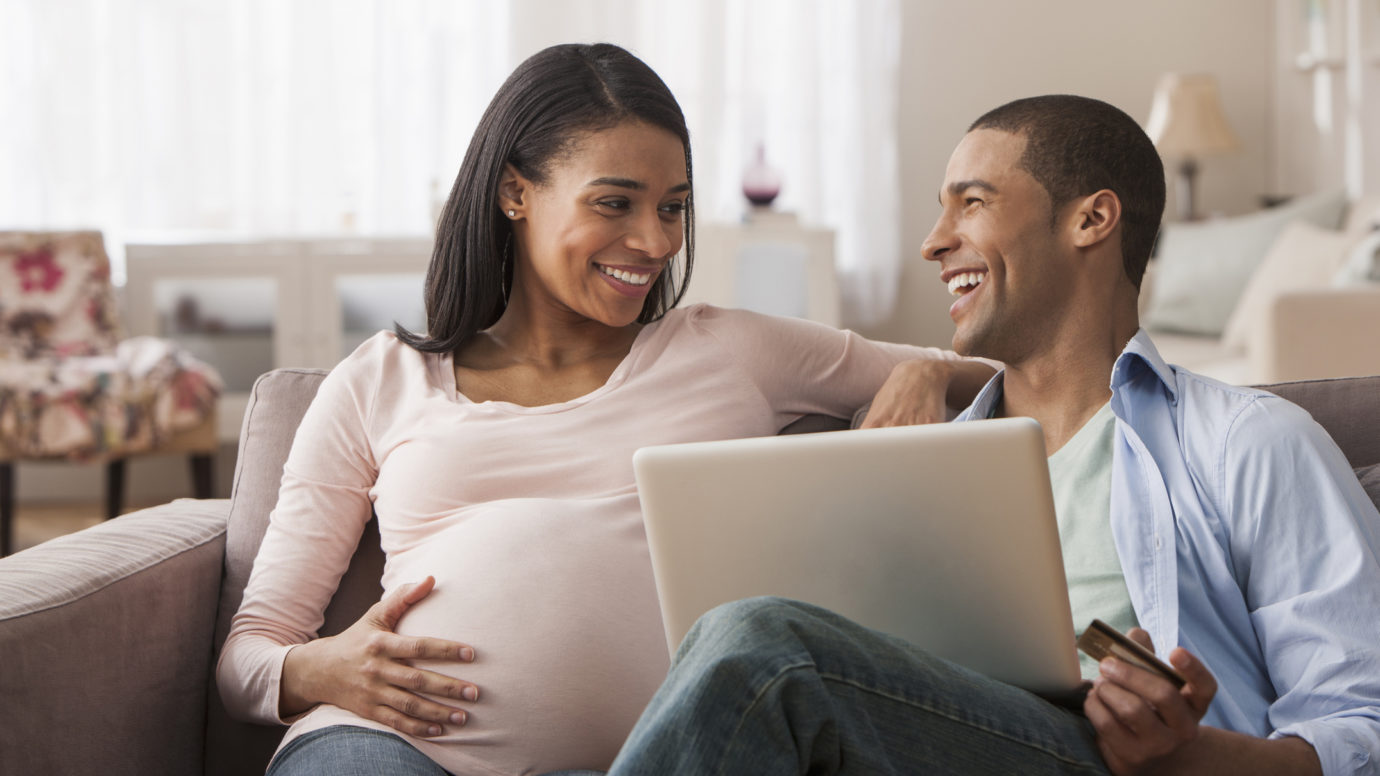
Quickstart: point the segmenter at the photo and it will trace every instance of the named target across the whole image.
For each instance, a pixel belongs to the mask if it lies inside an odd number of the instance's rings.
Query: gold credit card
[[[1186,680],[1176,669],[1159,659],[1147,649],[1098,619],[1094,619],[1077,641],[1078,648],[1098,662],[1107,657],[1114,657],[1141,668],[1162,675],[1173,683],[1176,688],[1181,688],[1186,684]]]

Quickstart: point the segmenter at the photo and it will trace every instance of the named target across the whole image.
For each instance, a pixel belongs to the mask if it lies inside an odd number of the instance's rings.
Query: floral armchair
[[[190,454],[196,496],[210,497],[211,456],[217,445],[215,422],[221,379],[213,368],[191,357],[169,341],[148,337],[122,338],[110,280],[109,262],[99,232],[0,232],[0,556],[11,552],[15,462],[38,459],[106,462],[106,517],[118,515],[122,506],[125,458],[136,454],[177,452]]]

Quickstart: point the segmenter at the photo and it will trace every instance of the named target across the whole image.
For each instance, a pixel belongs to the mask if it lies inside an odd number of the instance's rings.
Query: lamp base
[[[1199,220],[1196,204],[1196,178],[1198,167],[1196,160],[1189,158],[1185,158],[1180,162],[1176,184],[1176,198],[1178,210],[1178,220],[1183,221],[1194,221]]]

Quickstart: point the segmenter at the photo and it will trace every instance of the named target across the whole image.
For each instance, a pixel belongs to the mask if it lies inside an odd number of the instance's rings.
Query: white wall
[[[1218,78],[1228,118],[1243,141],[1240,153],[1202,162],[1199,178],[1200,208],[1208,212],[1241,213],[1257,208],[1259,195],[1275,191],[1270,176],[1272,153],[1272,76],[1274,65],[1274,4],[1261,0],[1156,0],[1150,3],[1127,0],[986,0],[980,3],[914,0],[904,3],[900,117],[904,269],[896,314],[889,320],[862,333],[886,340],[948,345],[953,330],[946,312],[951,300],[937,278],[937,270],[921,258],[920,247],[938,213],[936,197],[949,154],[970,122],[987,110],[1012,99],[1044,93],[1076,93],[1112,102],[1143,123],[1148,117],[1152,93],[1161,72],[1212,72]],[[1167,212],[1174,213],[1172,186]]]
[[[1275,0],[1274,112],[1273,121],[1277,152],[1273,160],[1271,173],[1277,187],[1284,192],[1297,193],[1347,186],[1351,194],[1373,194],[1380,190],[1380,4],[1364,0],[1340,0],[1320,6],[1325,24],[1322,33],[1323,51],[1313,51],[1307,4],[1299,0]],[[1302,70],[1297,63],[1304,52],[1330,61],[1335,65],[1322,72]]]

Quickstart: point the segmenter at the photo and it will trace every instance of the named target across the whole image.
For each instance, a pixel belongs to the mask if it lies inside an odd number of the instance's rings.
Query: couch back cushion
[[[231,496],[232,505],[227,530],[225,579],[217,622],[216,645],[217,651],[228,635],[231,618],[239,606],[257,552],[267,528],[270,514],[276,504],[283,469],[296,429],[328,371],[316,369],[280,369],[265,374],[256,381],[245,413]],[[361,549],[369,552],[358,552],[326,614],[322,635],[336,634],[352,623],[379,598],[383,560],[375,524],[372,520],[361,540]]]
[[[279,369],[261,376],[254,385],[243,422],[231,496],[231,507],[227,525],[225,565],[213,644],[216,660],[228,635],[231,619],[238,608],[271,513],[276,504],[283,469],[296,429],[328,371],[316,369]],[[212,676],[208,696],[206,774],[263,773],[285,729],[232,721],[223,708]],[[384,557],[380,547],[376,522],[371,520],[362,536],[359,547],[327,611],[321,635],[337,634],[358,619],[380,596]]]
[[[1373,464],[1373,465],[1355,470],[1363,488],[1375,504],[1380,508],[1380,464]]]

